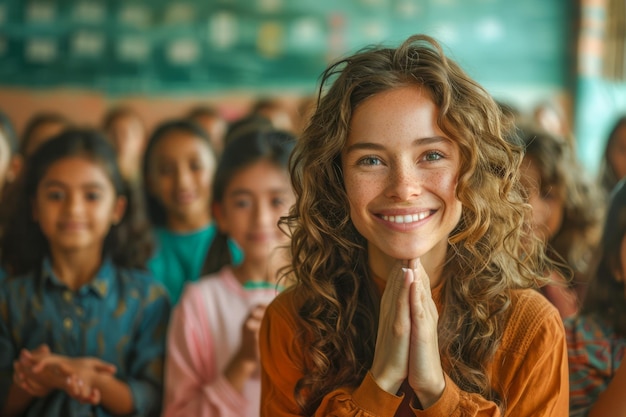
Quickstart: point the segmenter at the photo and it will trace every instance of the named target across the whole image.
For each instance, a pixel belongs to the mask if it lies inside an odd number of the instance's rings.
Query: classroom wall
[[[108,1],[99,0],[0,0],[0,107],[15,119],[19,130],[30,113],[41,110],[57,109],[77,121],[96,123],[109,105],[122,102],[134,105],[150,124],[162,117],[180,113],[196,102],[216,103],[230,118],[243,112],[257,95],[281,95],[290,100],[294,97],[311,94],[324,67],[336,58],[373,43],[396,44],[410,34],[420,32],[435,36],[461,65],[495,96],[528,111],[540,101],[555,100],[568,107],[572,104],[573,6],[561,0],[527,0],[520,2],[505,0],[371,0],[296,2],[281,0],[189,0],[185,1],[143,0]]]
[[[626,113],[626,82],[606,80],[603,76],[603,57],[605,45],[606,22],[608,13],[606,0],[583,0],[581,4],[580,23],[581,28],[578,47],[579,52],[577,64],[578,68],[578,75],[576,83],[576,109],[575,130],[578,143],[578,152],[579,158],[589,169],[591,173],[597,173],[609,132],[617,119]]]

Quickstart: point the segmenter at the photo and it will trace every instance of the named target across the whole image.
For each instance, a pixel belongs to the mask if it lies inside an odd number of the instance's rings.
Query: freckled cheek
[[[456,175],[444,173],[434,173],[427,178],[427,182],[431,187],[434,190],[443,198],[448,199],[452,199],[456,200],[456,190],[458,183],[458,176]]]
[[[344,181],[346,193],[350,206],[351,217],[361,208],[366,207],[369,202],[374,198],[375,193],[375,183],[361,178],[351,176],[344,178]]]

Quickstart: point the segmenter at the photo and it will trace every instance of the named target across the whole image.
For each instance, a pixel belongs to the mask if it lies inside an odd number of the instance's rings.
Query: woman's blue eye
[[[376,157],[372,157],[368,156],[368,157],[361,158],[357,163],[359,165],[379,165],[382,163],[380,159]]]
[[[439,153],[441,152],[433,151],[431,151],[426,154],[424,159],[427,161],[434,161],[439,160],[443,158],[443,154]]]
[[[271,205],[274,207],[279,207],[283,205],[284,204],[284,200],[281,198],[273,198],[271,201]]]

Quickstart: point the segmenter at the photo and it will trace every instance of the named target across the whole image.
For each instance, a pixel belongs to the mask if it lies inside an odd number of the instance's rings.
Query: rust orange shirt
[[[558,312],[542,295],[533,290],[514,290],[512,300],[512,312],[500,345],[488,370],[493,389],[501,395],[506,403],[506,416],[527,417],[567,417],[569,391],[567,353],[563,325]],[[261,417],[289,417],[303,415],[294,398],[294,387],[303,374],[305,361],[301,341],[298,337],[300,327],[297,302],[293,291],[288,290],[276,298],[266,311],[259,337],[262,371]],[[401,396],[391,394],[379,388],[369,372],[359,386],[342,387],[327,394],[314,416],[349,417],[353,416],[390,417],[400,415]],[[496,404],[479,395],[463,391],[445,374],[446,387],[440,399],[425,410],[409,409],[410,414],[417,416],[453,416],[457,417],[484,416],[502,416]],[[440,296],[438,289],[433,289],[433,297],[438,305]]]

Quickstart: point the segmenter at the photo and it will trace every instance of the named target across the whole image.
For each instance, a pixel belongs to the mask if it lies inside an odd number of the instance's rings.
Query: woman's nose
[[[404,163],[394,167],[390,170],[389,179],[388,178],[389,183],[387,191],[388,197],[401,201],[406,201],[421,194],[422,190],[423,177],[420,173],[419,169],[413,164]]]

